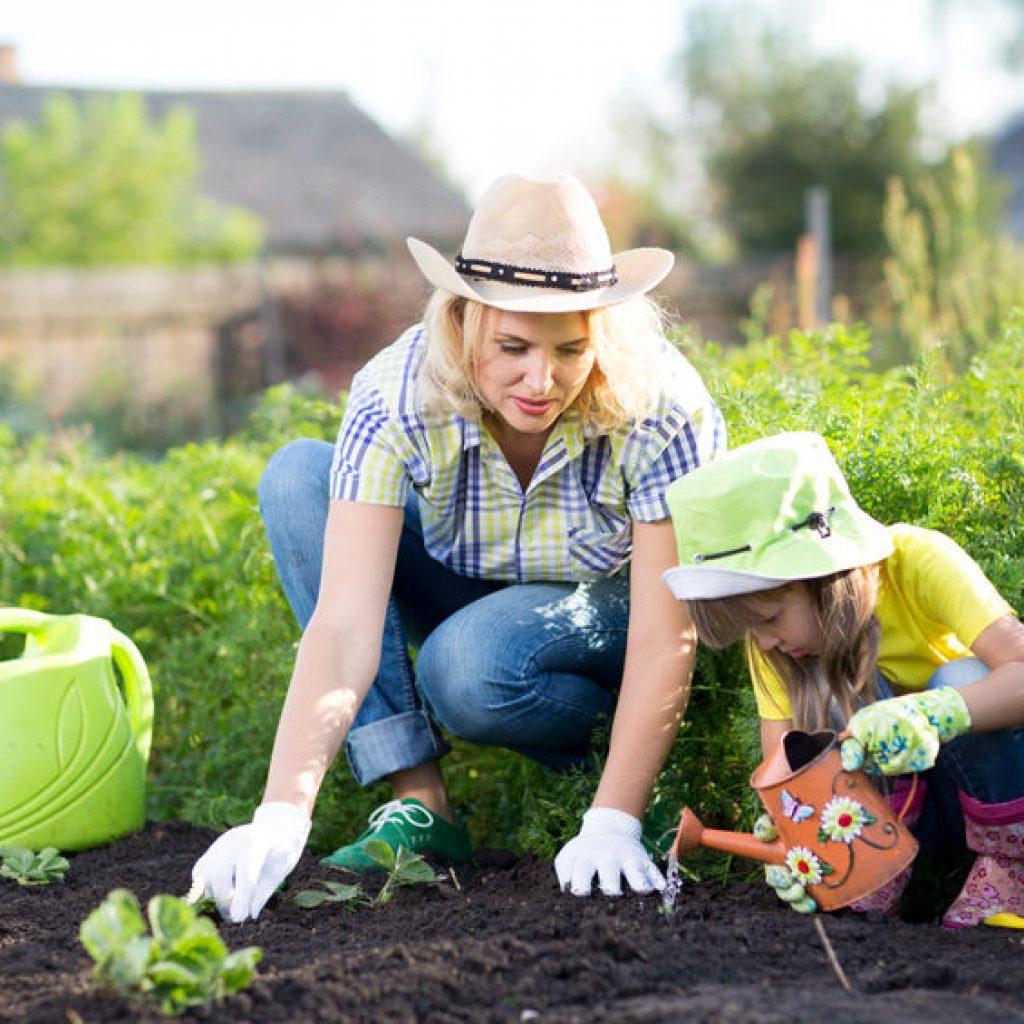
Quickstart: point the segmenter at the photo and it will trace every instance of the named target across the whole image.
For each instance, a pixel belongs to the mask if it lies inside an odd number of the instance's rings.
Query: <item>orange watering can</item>
[[[18,845],[37,850],[50,845],[62,850],[77,850],[99,845],[142,826],[144,819],[145,773],[152,733],[153,699],[147,667],[134,644],[105,620],[85,615],[56,616],[19,608],[0,608],[0,631],[26,634],[22,656],[0,663],[0,845]],[[115,665],[125,688],[123,694],[114,672]]]
[[[814,733],[787,731],[776,748],[752,774],[750,781],[775,824],[779,838],[767,843],[750,834],[705,828],[688,808],[683,811],[672,852],[679,858],[699,845],[764,862],[784,865],[800,880],[822,910],[837,910],[877,891],[910,864],[917,854],[918,842],[893,814],[885,797],[862,771],[848,772],[842,768],[837,734],[829,731]]]

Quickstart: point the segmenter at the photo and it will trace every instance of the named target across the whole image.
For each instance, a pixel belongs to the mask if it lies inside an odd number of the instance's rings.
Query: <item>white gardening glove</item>
[[[641,822],[630,814],[611,808],[601,807],[588,810],[583,816],[581,829],[578,835],[567,843],[555,858],[554,864],[560,887],[563,891],[568,887],[574,896],[590,895],[593,877],[597,874],[602,892],[609,896],[621,895],[621,878],[623,874],[634,893],[645,893],[665,888],[665,880],[641,843]]]
[[[193,867],[193,893],[213,898],[222,916],[234,923],[256,918],[273,893],[297,864],[309,834],[312,822],[299,807],[287,802],[268,802],[257,807],[251,823],[233,828],[218,838]]]

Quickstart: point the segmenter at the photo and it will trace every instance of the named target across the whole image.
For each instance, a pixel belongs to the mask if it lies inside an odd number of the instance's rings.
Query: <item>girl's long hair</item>
[[[877,700],[876,665],[881,630],[875,612],[879,581],[879,565],[875,563],[824,577],[791,583],[771,590],[716,599],[688,602],[699,637],[708,647],[721,648],[743,637],[756,686],[764,690],[773,673],[785,684],[795,728],[808,731],[830,727],[833,701],[845,723],[860,704]],[[758,620],[767,599],[796,586],[807,587],[821,625],[823,644],[820,656],[795,659],[775,649],[766,653],[758,646],[751,628]]]
[[[665,384],[665,334],[663,316],[656,304],[645,296],[611,306],[583,312],[595,354],[595,365],[574,404],[584,423],[604,433],[639,421],[654,412]],[[454,412],[468,419],[477,419],[489,409],[474,381],[473,363],[501,311],[438,289],[427,303],[424,318],[428,344],[418,379],[418,394],[424,408],[444,414]]]

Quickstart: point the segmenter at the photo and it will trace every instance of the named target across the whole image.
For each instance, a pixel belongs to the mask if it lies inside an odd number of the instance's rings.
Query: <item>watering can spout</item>
[[[753,834],[705,828],[699,818],[688,808],[684,808],[671,852],[678,858],[700,846],[762,862],[780,864],[785,860],[786,850],[781,840],[766,842],[759,839]]]

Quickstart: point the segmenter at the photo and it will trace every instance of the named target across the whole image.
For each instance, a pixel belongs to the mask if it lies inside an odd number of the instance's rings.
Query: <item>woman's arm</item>
[[[404,512],[403,508],[332,500],[326,527],[320,590],[317,605],[301,639],[289,687],[277,730],[263,801],[284,801],[299,806],[310,816],[321,784],[377,672],[385,613],[392,583]]]
[[[991,669],[990,674],[979,680],[959,688],[970,713],[972,731],[989,731],[1018,726],[1024,723],[1024,625],[1012,615],[1007,615],[992,623],[977,638],[971,650]]]
[[[676,600],[660,575],[677,561],[675,538],[670,520],[654,522],[634,522],[630,590],[631,603],[624,673],[612,728],[608,759],[594,799],[594,807],[613,807],[641,819],[656,780],[677,733],[687,702],[696,649],[696,637],[684,604]]]

